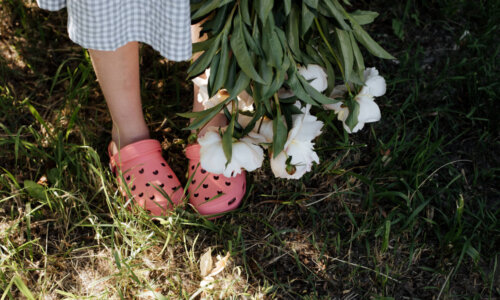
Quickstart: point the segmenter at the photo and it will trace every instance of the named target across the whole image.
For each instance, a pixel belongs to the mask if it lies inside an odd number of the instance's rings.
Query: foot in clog
[[[242,173],[230,178],[226,177],[222,174],[217,174],[211,173],[203,169],[200,164],[200,144],[193,144],[186,147],[186,155],[189,160],[188,175],[192,180],[188,188],[189,196],[189,201],[200,214],[205,215],[218,215],[236,209],[239,205],[246,191],[246,179],[244,170]]]
[[[110,167],[117,177],[122,192],[125,197],[131,196],[135,203],[139,205],[154,216],[160,216],[165,215],[172,210],[174,206],[182,203],[183,189],[177,177],[162,156],[162,150],[159,141],[151,139],[147,139],[128,145],[113,153],[114,144],[111,142],[108,148],[110,159]]]

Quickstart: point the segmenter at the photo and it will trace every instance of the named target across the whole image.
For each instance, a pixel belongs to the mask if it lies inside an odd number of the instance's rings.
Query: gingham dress
[[[188,60],[191,56],[190,13],[189,0],[37,0],[39,8],[55,11],[67,6],[68,14],[68,31],[70,39],[85,48],[110,51],[116,49],[130,41],[140,41],[150,45],[168,59],[175,61]]]

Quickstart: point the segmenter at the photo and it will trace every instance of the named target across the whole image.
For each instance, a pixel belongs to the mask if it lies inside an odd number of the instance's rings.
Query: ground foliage
[[[198,290],[200,281],[199,258],[209,247],[221,254],[231,251],[231,263],[219,277],[216,287],[199,295],[210,297],[252,295],[257,298],[439,298],[500,298],[498,265],[500,202],[498,190],[499,174],[498,104],[499,4],[495,1],[359,1],[353,6],[382,13],[370,29],[374,38],[398,60],[392,62],[368,58],[365,65],[377,67],[388,79],[388,94],[378,100],[383,119],[357,135],[347,135],[330,112],[318,112],[327,132],[317,142],[322,163],[300,181],[276,180],[270,173],[262,171],[249,175],[248,194],[241,209],[214,222],[196,217],[189,208],[161,221],[150,221],[144,214],[132,215],[116,192],[105,154],[111,122],[86,53],[67,39],[64,12],[50,13],[39,10],[33,2],[2,0],[0,11],[0,292],[10,300],[31,294],[54,298],[146,298],[161,294],[175,298],[188,298]],[[192,97],[190,82],[186,82],[188,64],[169,64],[149,47],[142,47],[142,89],[147,119],[154,137],[161,140],[168,161],[179,176],[184,173],[185,160],[182,153],[187,138],[186,121],[174,113],[188,110]]]

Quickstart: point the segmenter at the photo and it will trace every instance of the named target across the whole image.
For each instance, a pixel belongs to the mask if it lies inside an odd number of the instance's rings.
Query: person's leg
[[[94,69],[105,98],[113,121],[112,136],[114,143],[120,148],[132,143],[149,138],[149,132],[143,115],[140,92],[138,42],[130,42],[114,51],[102,51],[89,49]]]
[[[218,127],[227,125],[227,121],[226,117],[222,114],[217,114],[214,118],[207,123],[205,127],[200,130],[199,136],[203,136],[207,127],[214,126]],[[203,21],[199,23],[191,26],[191,30],[192,42],[194,43],[206,40],[207,37],[206,34],[200,37],[201,27]],[[194,96],[193,103],[193,112],[201,111],[205,109],[201,103],[197,101],[197,97],[199,90],[198,86],[194,85],[193,92]],[[193,55],[193,61],[199,58],[202,52]],[[206,78],[204,73],[200,77]]]
[[[172,209],[172,204],[178,205],[182,203],[183,190],[178,179],[161,155],[161,146],[158,141],[149,139],[149,132],[143,115],[140,92],[138,42],[130,42],[114,51],[107,51],[89,50],[93,65],[113,121],[112,138],[114,143],[110,143],[110,164],[115,170],[122,194],[126,197],[130,194],[135,202],[155,216],[164,215]],[[124,147],[131,144],[135,144],[128,147]]]
[[[189,160],[188,171],[189,178],[193,178],[188,188],[190,197],[189,200],[191,204],[201,215],[216,215],[236,209],[239,205],[246,191],[246,181],[245,172],[230,178],[225,177],[223,174],[214,174],[206,171],[199,165],[200,161],[200,147],[197,143],[186,147],[186,155]],[[227,120],[224,114],[217,114],[205,127],[200,130],[198,136],[203,136],[207,128],[211,126],[219,127],[227,125]],[[199,34],[201,30],[201,23],[191,26],[192,40],[195,42],[206,40],[206,35],[200,38]],[[195,84],[194,87],[193,112],[205,110],[203,105],[197,101],[199,89]],[[194,61],[202,54],[198,53],[192,57]]]

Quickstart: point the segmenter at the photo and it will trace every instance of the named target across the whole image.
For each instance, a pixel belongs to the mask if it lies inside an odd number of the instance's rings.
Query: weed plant
[[[388,80],[388,94],[378,100],[383,118],[359,134],[346,135],[332,112],[319,112],[327,133],[317,140],[321,163],[300,181],[276,180],[266,167],[248,176],[248,192],[240,209],[212,222],[196,215],[191,208],[179,209],[170,216],[153,220],[116,192],[116,181],[107,166],[106,147],[110,137],[111,122],[86,51],[67,40],[64,11],[52,14],[38,9],[33,1],[0,0],[0,299],[132,299],[240,298],[317,299],[500,298],[499,251],[500,247],[499,146],[499,30],[500,3],[494,1],[437,0],[433,1],[360,1],[354,6],[382,12],[370,31],[398,60],[383,61],[372,58],[366,66],[376,66]],[[162,141],[165,157],[184,183],[186,159],[182,153],[187,141],[186,120],[175,115],[190,109],[192,86],[186,79],[187,63],[168,63],[148,46],[141,48],[141,81],[145,112],[153,137]],[[210,247],[215,255],[231,253],[230,262],[211,287],[201,288],[200,257]]]

